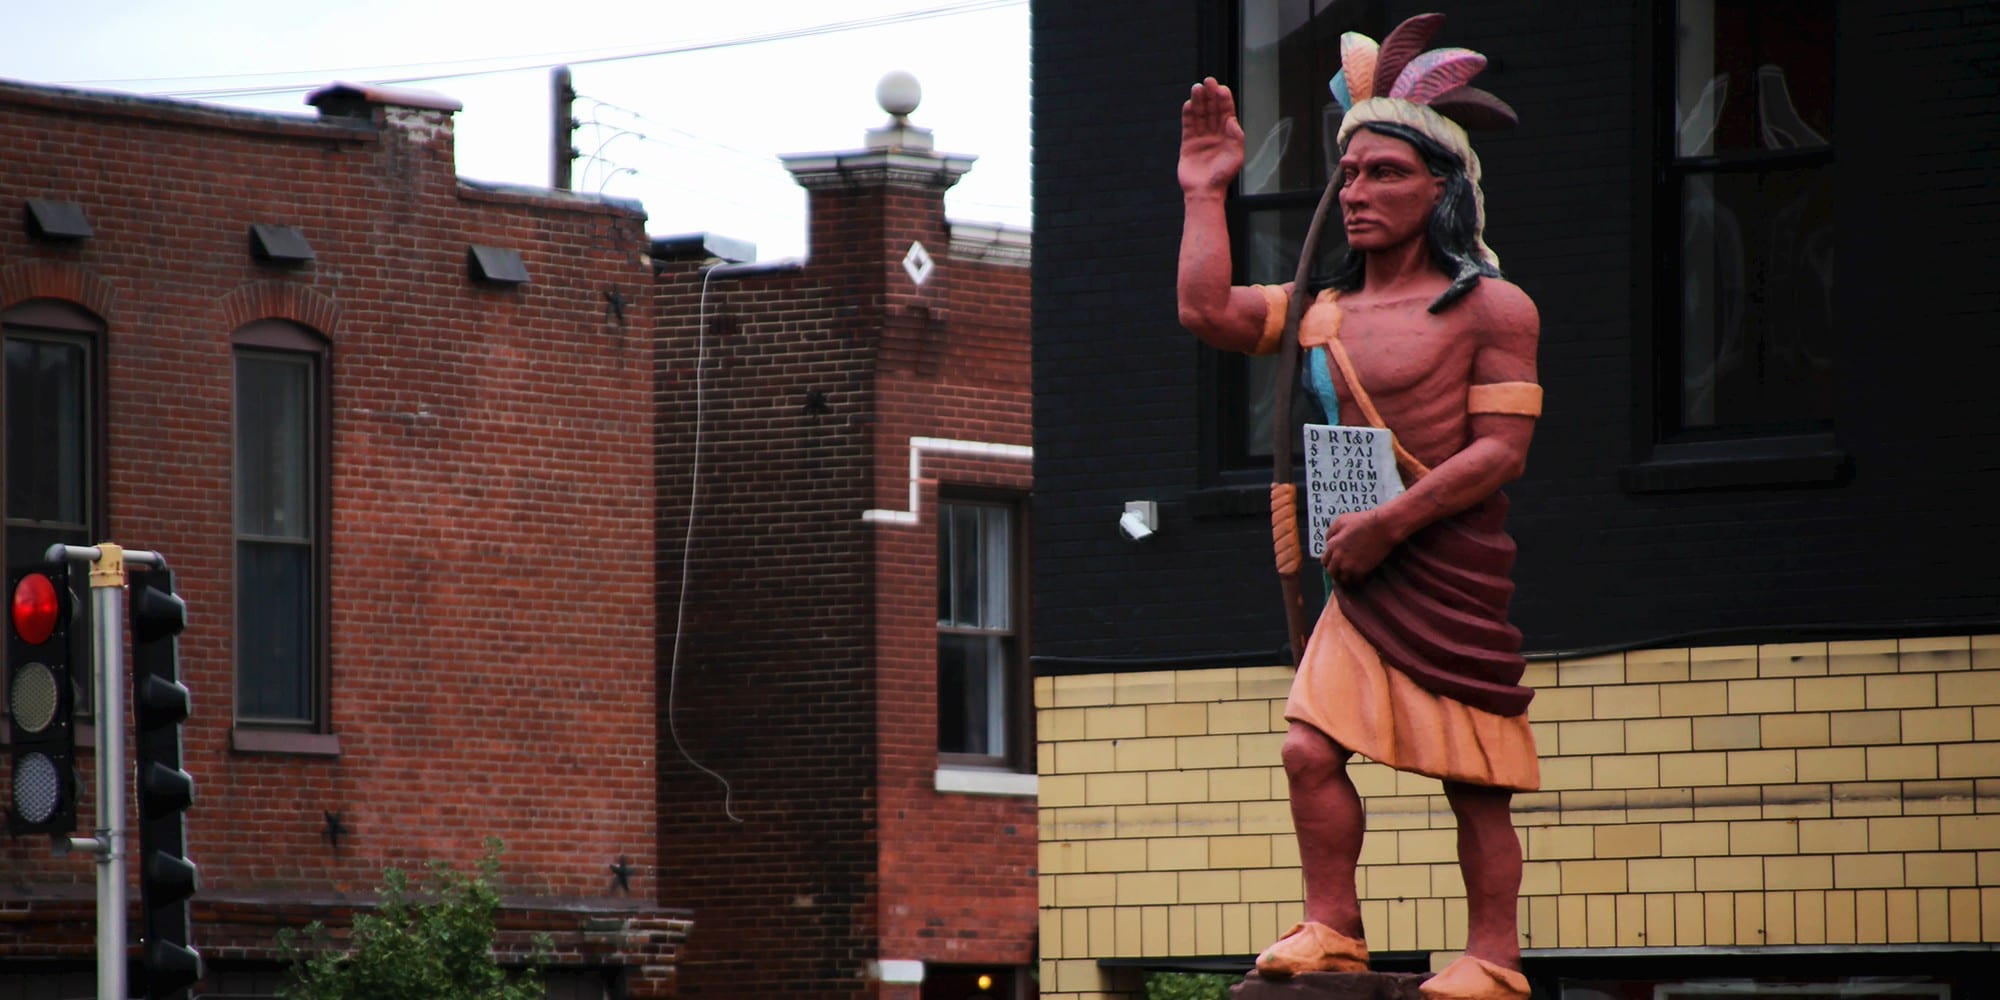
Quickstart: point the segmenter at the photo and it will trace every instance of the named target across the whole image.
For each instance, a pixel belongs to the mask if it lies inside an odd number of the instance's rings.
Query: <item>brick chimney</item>
[[[404,133],[410,142],[419,145],[440,144],[444,152],[451,152],[453,136],[453,115],[464,108],[461,102],[437,93],[419,90],[390,88],[371,85],[336,82],[311,93],[305,102],[318,109],[322,118],[366,119],[379,128],[394,128]]]

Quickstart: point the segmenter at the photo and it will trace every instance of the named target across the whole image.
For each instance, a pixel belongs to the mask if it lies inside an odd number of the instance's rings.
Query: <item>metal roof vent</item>
[[[274,224],[256,223],[249,227],[250,248],[253,257],[259,261],[282,264],[303,264],[315,260],[315,252],[297,227]]]
[[[51,240],[80,240],[93,238],[94,231],[80,206],[73,203],[31,198],[26,200],[25,215],[27,232],[33,237]]]
[[[504,248],[470,245],[468,249],[469,274],[473,280],[501,286],[512,286],[528,283],[529,277],[519,251]]]

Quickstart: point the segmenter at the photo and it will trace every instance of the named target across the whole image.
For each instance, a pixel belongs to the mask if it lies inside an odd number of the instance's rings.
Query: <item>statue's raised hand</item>
[[[1244,163],[1244,132],[1236,116],[1234,100],[1230,90],[1211,77],[1194,86],[1182,112],[1183,133],[1178,170],[1179,181],[1186,194],[1223,194]]]

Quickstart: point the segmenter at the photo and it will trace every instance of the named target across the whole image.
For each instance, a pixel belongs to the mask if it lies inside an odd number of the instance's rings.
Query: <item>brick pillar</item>
[[[973,165],[974,156],[934,152],[929,130],[910,125],[904,115],[896,115],[884,126],[868,131],[865,148],[848,152],[786,155],[782,159],[797,181],[809,192],[809,249],[815,264],[876,260],[886,276],[899,272],[910,241],[923,241],[929,254],[943,255],[948,239],[942,196]],[[907,280],[890,284],[892,288],[912,284]]]

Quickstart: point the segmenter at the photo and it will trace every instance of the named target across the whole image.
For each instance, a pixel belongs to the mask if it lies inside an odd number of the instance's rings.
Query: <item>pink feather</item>
[[[1374,96],[1390,96],[1392,86],[1405,66],[1422,51],[1443,25],[1444,15],[1440,13],[1428,13],[1411,17],[1400,24],[1385,37],[1379,48],[1371,92]]]
[[[1373,86],[1376,70],[1378,46],[1374,40],[1357,32],[1344,32],[1340,38],[1340,51],[1342,67],[1345,72],[1349,94],[1356,104],[1375,96]]]
[[[1461,86],[1439,95],[1430,101],[1429,105],[1433,110],[1469,130],[1494,130],[1511,127],[1518,123],[1518,117],[1514,110],[1497,96],[1475,87]]]
[[[1428,104],[1431,99],[1467,83],[1485,68],[1488,60],[1483,55],[1463,48],[1442,48],[1419,54],[1403,68],[1389,92],[1389,96],[1401,98],[1417,104]]]

